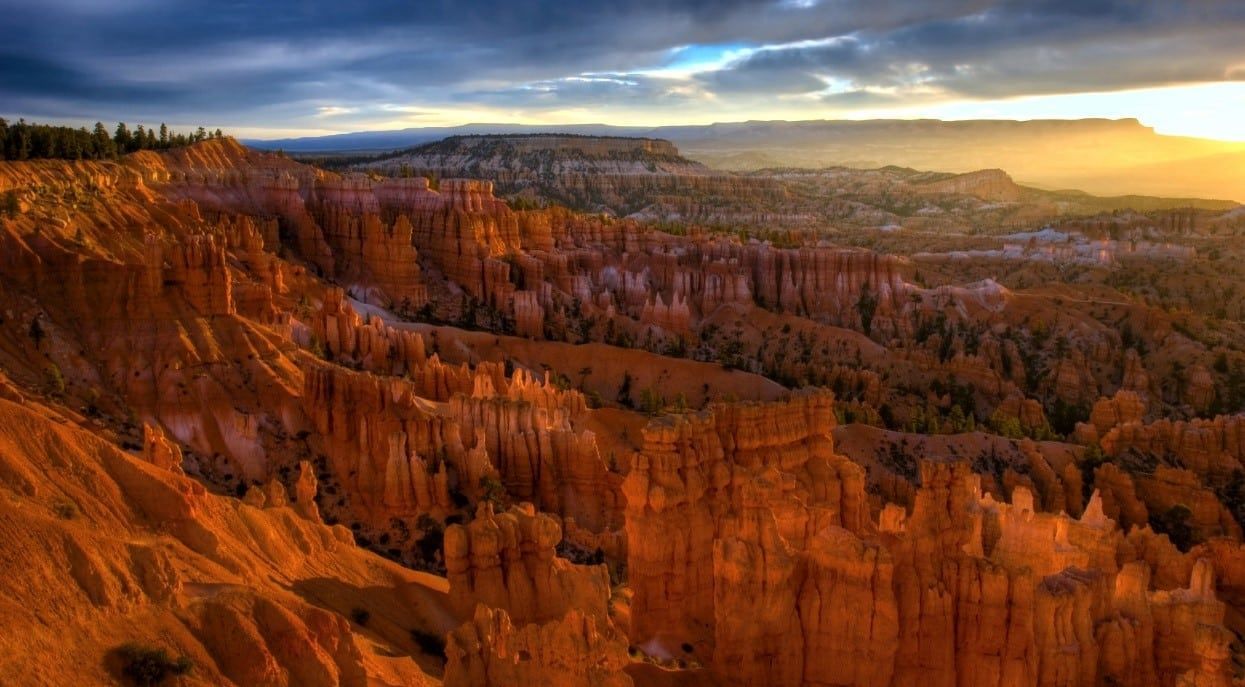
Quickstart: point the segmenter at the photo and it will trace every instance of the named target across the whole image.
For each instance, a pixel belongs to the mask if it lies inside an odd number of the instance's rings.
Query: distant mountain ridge
[[[816,120],[789,121],[781,120],[752,120],[740,122],[722,122],[703,125],[674,125],[653,127],[621,126],[598,123],[563,125],[540,125],[481,123],[439,127],[413,127],[399,130],[365,131],[320,136],[273,139],[247,139],[242,142],[255,148],[291,152],[347,152],[370,150],[407,148],[455,136],[560,134],[595,137],[664,138],[682,146],[729,137],[738,142],[759,141],[768,145],[799,143],[810,134],[840,136],[864,133],[933,132],[939,129],[948,131],[987,130],[1002,132],[1032,131],[1038,129],[1072,131],[1101,131],[1106,129],[1155,131],[1134,118],[1122,119],[1087,118],[1071,120],[948,120],[926,119]]]
[[[399,130],[355,132],[322,136],[262,140],[254,139],[242,140],[246,145],[263,150],[283,150],[290,153],[331,153],[364,151],[385,152],[414,147],[456,136],[557,134],[566,135],[629,137],[642,137],[652,127],[618,127],[602,124],[540,126],[524,125],[492,124],[484,123],[442,127],[418,127]]]
[[[563,154],[597,158],[625,157],[680,160],[680,154],[676,146],[668,140],[655,138],[615,136],[596,136],[580,134],[526,134],[506,135],[483,134],[475,135],[454,136],[414,148],[409,154],[449,154],[469,151],[478,153],[482,148],[504,148],[518,154],[549,151]]]
[[[553,201],[581,210],[617,212],[625,214],[642,209],[660,194],[742,193],[741,185],[755,190],[776,189],[777,185],[767,180],[742,182],[737,174],[711,170],[702,164],[681,156],[676,146],[666,139],[569,134],[458,135],[405,150],[358,161],[347,157],[329,158],[322,162],[330,166],[394,176],[463,177],[493,180],[499,192],[535,202]]]
[[[457,135],[401,151],[368,155],[322,155],[314,163],[333,169],[396,177],[491,179],[497,191],[518,207],[544,206],[550,202],[586,212],[626,215],[661,221],[689,221],[773,227],[806,227],[819,222],[901,224],[922,213],[959,215],[968,207],[990,216],[988,224],[1012,226],[1024,221],[1041,222],[1068,212],[1092,213],[1128,208],[1138,211],[1195,208],[1226,210],[1236,206],[1232,201],[1137,196],[1100,197],[1080,192],[1049,191],[1018,184],[1005,170],[996,168],[961,173],[918,170],[895,166],[864,170],[847,167],[771,168],[749,172],[713,169],[681,155],[676,145],[665,139],[564,134]]]
[[[688,158],[721,170],[746,171],[770,167],[817,168],[840,165],[867,169],[891,165],[959,173],[1001,167],[1023,184],[1055,189],[1074,188],[1101,195],[1137,194],[1245,200],[1245,144],[1159,134],[1136,119],[1017,120],[973,120],[955,121],[923,120],[864,120],[756,121],[661,127],[620,127],[602,124],[538,125],[476,124],[263,141],[246,141],[251,146],[297,153],[389,152],[454,136],[492,134],[560,134],[659,138],[671,141]]]

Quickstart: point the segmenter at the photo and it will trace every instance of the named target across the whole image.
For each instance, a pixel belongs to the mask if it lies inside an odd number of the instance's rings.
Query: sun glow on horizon
[[[1121,91],[1033,96],[995,101],[955,102],[924,109],[934,118],[951,119],[1015,119],[1134,118],[1163,135],[1196,137],[1234,143],[1245,143],[1245,82],[1219,82]]]
[[[1222,82],[1120,91],[1044,95],[992,100],[953,99],[916,104],[862,109],[833,108],[815,103],[772,100],[764,106],[686,108],[677,113],[656,111],[636,102],[594,108],[576,107],[553,109],[503,108],[470,105],[443,107],[432,104],[389,105],[372,118],[354,117],[354,108],[321,105],[304,127],[281,128],[237,126],[230,129],[242,137],[269,138],[307,136],[420,127],[440,127],[476,124],[503,124],[549,126],[583,124],[603,124],[632,127],[657,127],[671,125],[698,125],[745,120],[887,119],[941,119],[946,120],[1001,119],[1017,120],[1103,118],[1110,119],[1134,118],[1160,134],[1217,140],[1229,144],[1245,143],[1245,82]]]

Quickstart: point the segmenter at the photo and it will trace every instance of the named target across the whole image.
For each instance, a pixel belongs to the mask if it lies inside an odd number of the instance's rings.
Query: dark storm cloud
[[[705,83],[723,85],[747,74],[747,83],[792,83],[794,73],[822,76],[851,84],[855,89],[904,90],[920,93],[937,89],[952,94],[987,97],[1119,89],[1239,78],[1238,65],[1245,61],[1245,45],[1239,40],[1245,27],[1245,3],[1079,0],[1038,2],[1004,2],[972,15],[921,22],[888,30],[861,30],[846,40],[769,47],[738,61],[725,70],[701,75]]]
[[[503,107],[532,111],[568,107],[689,108],[698,100],[718,104],[804,94],[830,106],[848,108],[937,95],[985,97],[1122,88],[1242,77],[1245,3],[1228,0],[912,0],[904,3],[848,0],[649,0],[517,1],[375,0],[359,2],[266,1],[48,0],[36,3],[0,0],[0,112],[86,118],[159,117],[309,127],[318,113],[358,123],[381,116],[395,105],[414,108]],[[660,73],[677,47],[743,44],[751,48],[734,61],[683,79]]]

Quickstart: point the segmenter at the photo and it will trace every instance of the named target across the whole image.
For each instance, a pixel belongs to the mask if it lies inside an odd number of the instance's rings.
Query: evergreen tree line
[[[162,150],[184,146],[213,138],[224,137],[220,129],[209,133],[203,126],[191,133],[173,132],[163,122],[158,130],[137,125],[132,132],[125,123],[118,123],[111,134],[103,123],[97,122],[92,130],[63,126],[29,123],[22,119],[15,123],[10,123],[0,117],[0,160],[57,159],[86,159],[90,160],[113,159],[125,154],[143,150]]]

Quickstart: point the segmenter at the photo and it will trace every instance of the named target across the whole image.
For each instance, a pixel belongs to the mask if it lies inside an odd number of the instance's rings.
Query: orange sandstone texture
[[[272,503],[262,507],[211,494],[165,461],[133,457],[85,431],[68,425],[49,408],[0,401],[0,470],[7,493],[0,518],[5,554],[21,560],[7,567],[8,583],[0,594],[0,674],[23,685],[112,684],[118,677],[109,653],[128,640],[190,657],[195,667],[182,685],[363,685],[375,679],[417,685],[436,684],[413,662],[398,666],[377,651],[384,644],[418,655],[401,625],[438,629],[438,609],[446,606],[444,583],[382,560],[355,547],[348,531],[326,526],[310,512]],[[369,609],[377,619],[393,618],[401,626],[376,628],[365,641],[343,616],[353,607]],[[300,502],[314,485],[299,488]],[[153,434],[153,448],[163,442]]]
[[[1194,344],[1143,356],[1097,320],[988,280],[962,286],[919,287],[913,259],[820,243],[664,233],[636,218],[617,220],[556,209],[515,212],[482,180],[379,179],[331,173],[222,140],[161,154],[144,152],[113,162],[0,163],[0,190],[19,192],[22,212],[0,225],[0,492],[0,559],[11,564],[0,602],[0,675],[30,675],[30,684],[105,683],[116,676],[107,652],[124,638],[162,645],[197,664],[186,685],[512,685],[1041,686],[1229,684],[1245,586],[1245,558],[1228,497],[1245,454],[1241,415],[1191,420],[1155,419],[1173,405],[1198,413],[1214,406],[1218,380],[1208,359],[1182,367],[1180,394],[1164,394],[1169,360]],[[899,423],[964,401],[966,392],[987,416],[1038,436],[1051,430],[1039,396],[1084,408],[1073,445],[970,433],[921,437],[867,427],[893,399]],[[621,195],[629,189],[725,191],[749,200],[784,193],[778,183],[704,174],[682,180],[570,174],[562,181]],[[990,171],[936,180],[918,193],[1016,202],[1018,189],[1004,174]],[[349,524],[402,560],[443,533],[442,557],[418,562],[446,576],[415,572],[357,548]],[[1173,323],[1168,314],[1129,305],[1153,344]],[[810,378],[842,388],[851,400],[838,405],[827,391],[789,391],[759,371],[794,387]],[[452,319],[473,312],[475,332],[401,319]],[[1035,352],[1050,358],[1032,386],[1020,359]],[[689,196],[668,201],[700,216],[716,212]],[[835,450],[836,409],[849,421],[842,451]],[[1037,321],[1067,350],[1035,344]],[[443,665],[430,637],[447,639]]]
[[[1202,626],[1223,628],[1225,606],[1215,597],[1212,562],[1198,559],[1171,587],[1156,587],[1151,573],[1188,560],[1168,544],[1144,555],[1105,513],[1102,499],[1095,494],[1079,519],[1035,510],[1033,494],[1018,486],[1007,504],[981,493],[979,478],[963,464],[924,464],[912,512],[888,506],[877,523],[865,512],[861,470],[833,453],[828,399],[813,395],[778,404],[715,407],[697,416],[669,418],[650,424],[626,482],[632,642],[670,651],[684,641],[694,645],[724,685],[1023,685],[1174,684],[1221,671]]]
[[[591,615],[570,611],[562,619],[543,624],[530,624],[516,627],[504,610],[488,608],[482,605],[477,608],[473,619],[450,634],[448,639],[445,687],[475,687],[557,685],[584,687],[630,687],[635,683],[622,671],[629,663],[625,642],[608,624]]]
[[[483,503],[474,521],[466,525],[452,525],[446,531],[445,556],[451,599],[463,615],[469,615],[478,603],[502,610],[516,623],[539,623],[563,617],[570,611],[605,619],[609,588],[608,574],[603,566],[578,566],[555,556],[554,547],[562,538],[561,528],[551,516],[536,513],[530,505],[517,506],[505,513],[494,514],[491,504]]]

